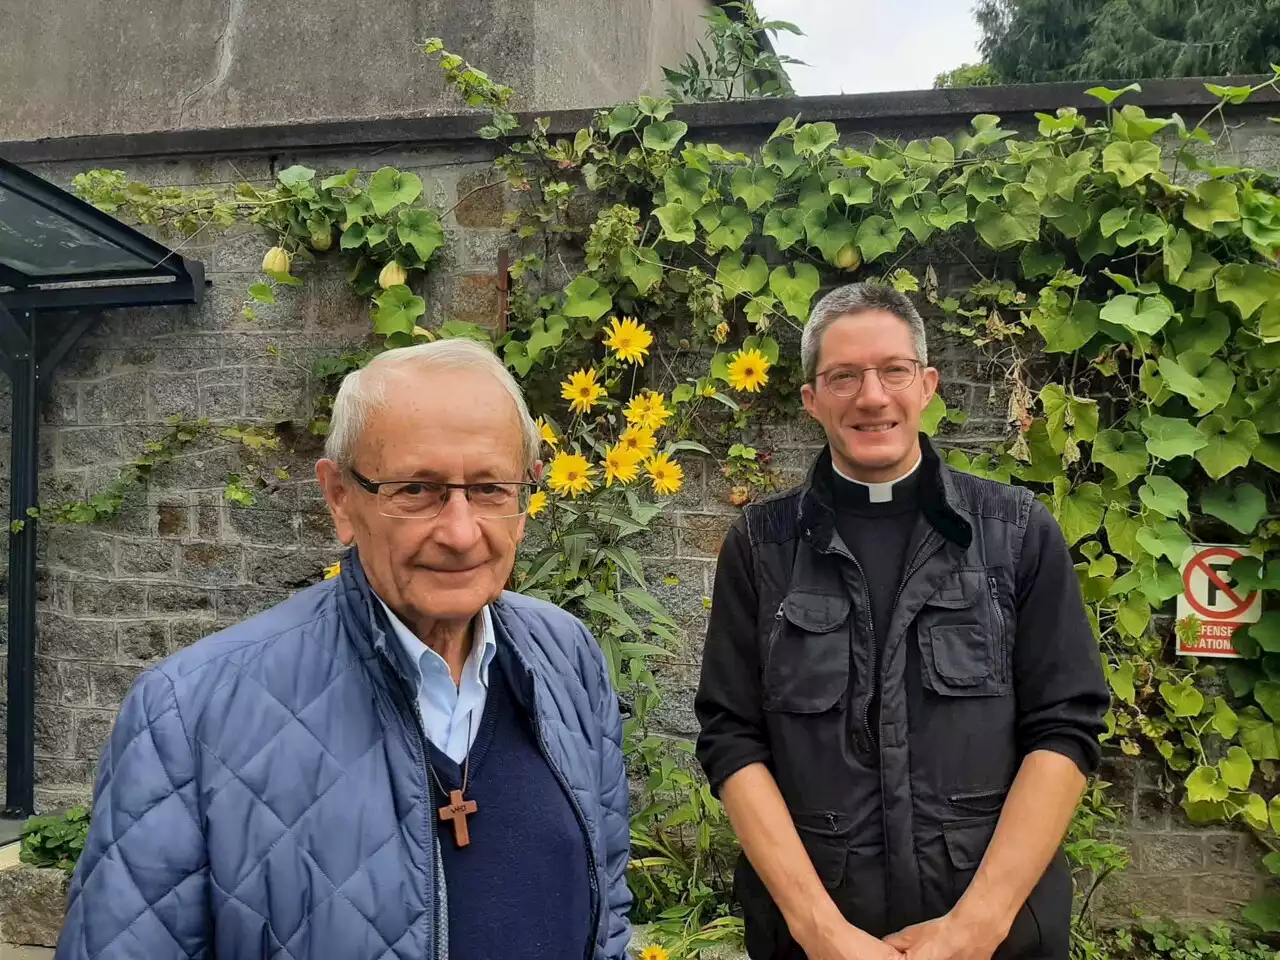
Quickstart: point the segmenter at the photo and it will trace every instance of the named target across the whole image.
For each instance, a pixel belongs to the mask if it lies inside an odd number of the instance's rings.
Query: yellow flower
[[[633,398],[624,411],[627,422],[654,432],[661,428],[672,415],[672,411],[666,408],[663,395],[655,392],[645,392]]]
[[[624,318],[620,321],[613,317],[610,326],[605,328],[608,334],[604,342],[622,361],[643,366],[649,349],[653,341],[652,334],[641,324],[633,318]]]
[[[619,439],[618,446],[634,453],[641,459],[648,457],[656,447],[656,440],[652,431],[640,426],[632,426],[622,433]]]
[[[721,322],[715,329],[713,333],[713,338],[717,344],[723,344],[728,338],[730,332],[730,328],[727,322]]]
[[[606,486],[611,486],[615,480],[623,484],[630,483],[636,479],[643,454],[627,447],[620,443],[606,450],[605,459],[600,462],[605,470],[605,480]]]
[[[553,449],[557,447],[559,440],[555,434],[554,430],[540,417],[536,421],[540,436],[543,442]]]
[[[571,401],[571,409],[577,413],[588,413],[606,392],[596,379],[598,373],[594,370],[580,370],[570,375],[567,381],[562,382],[562,398]]]
[[[584,456],[563,452],[556,455],[551,462],[549,469],[548,483],[552,490],[558,493],[567,494],[575,498],[580,494],[590,492],[594,486],[592,480],[595,470]]]
[[[548,503],[548,498],[545,491],[539,490],[533,493],[530,498],[527,510],[528,516],[535,517],[547,507]]]
[[[644,948],[640,954],[639,960],[669,960],[669,954],[664,948],[655,945]]]
[[[755,393],[768,383],[769,360],[758,350],[753,349],[736,352],[731,359],[727,373],[730,384],[736,390]]]
[[[670,458],[669,454],[664,453],[650,459],[646,467],[646,471],[653,484],[655,492],[661,495],[670,495],[679,491],[683,482],[683,471],[681,466]]]
[[[341,560],[331,565],[324,568],[323,577],[325,580],[332,579],[340,575],[341,569]]]

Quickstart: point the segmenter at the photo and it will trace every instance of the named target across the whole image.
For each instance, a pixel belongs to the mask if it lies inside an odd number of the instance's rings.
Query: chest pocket
[[[982,569],[966,569],[952,572],[941,582],[918,615],[917,622],[925,685],[935,693],[946,697],[983,697],[1008,695],[1011,691],[1008,628],[1009,617],[1002,599],[998,579]]]
[[[818,714],[831,709],[840,702],[849,684],[851,651],[848,624],[852,604],[848,596],[798,592],[791,592],[784,600],[775,618],[763,680],[765,710],[801,714]]]

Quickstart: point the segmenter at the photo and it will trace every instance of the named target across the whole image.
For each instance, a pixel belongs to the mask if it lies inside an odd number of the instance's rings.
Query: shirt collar
[[[417,666],[419,683],[430,673],[451,676],[447,662],[413,633],[375,592],[375,598],[386,614],[393,631],[402,648],[412,663]],[[470,654],[463,667],[462,680],[473,677],[487,689],[490,665],[496,653],[496,641],[490,608],[487,604],[481,610],[474,622],[476,626],[476,633]]]
[[[914,475],[920,467],[923,457],[919,455],[913,466],[900,476],[892,480],[876,483],[868,483],[846,474],[840,470],[833,459],[832,468],[835,474],[847,481],[858,485],[866,489],[870,503],[887,503],[893,501],[893,491],[896,484]]]

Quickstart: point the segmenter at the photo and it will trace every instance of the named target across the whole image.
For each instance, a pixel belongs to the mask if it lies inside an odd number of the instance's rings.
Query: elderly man
[[[351,546],[340,575],[172,657],[142,675],[125,701],[100,765],[91,832],[74,878],[57,959],[261,958],[480,960],[622,960],[629,935],[627,784],[622,766],[620,715],[600,651],[582,623],[552,605],[505,592],[539,465],[539,433],[512,378],[488,350],[470,341],[450,340],[385,353],[345,379],[334,403],[331,432],[317,474],[341,541]]]
[[[1066,543],[1050,513],[1028,490],[950,471],[918,431],[922,414],[937,389],[938,373],[927,364],[924,326],[911,301],[889,287],[854,284],[820,300],[802,336],[803,406],[822,426],[829,442],[802,487],[747,508],[720,552],[696,710],[703,726],[697,752],[747,853],[738,880],[752,960],[988,960],[1067,960],[1072,883],[1060,844],[1088,775],[1097,765],[1108,691]]]

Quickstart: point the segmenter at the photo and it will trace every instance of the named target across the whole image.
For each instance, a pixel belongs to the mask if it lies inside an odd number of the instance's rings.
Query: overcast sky
[[[788,71],[799,95],[816,95],[930,88],[937,73],[981,58],[976,47],[980,34],[971,14],[973,0],[755,0],[762,16],[791,21],[807,34],[802,38],[783,32],[775,40],[779,52],[807,62],[808,66],[792,66]]]

